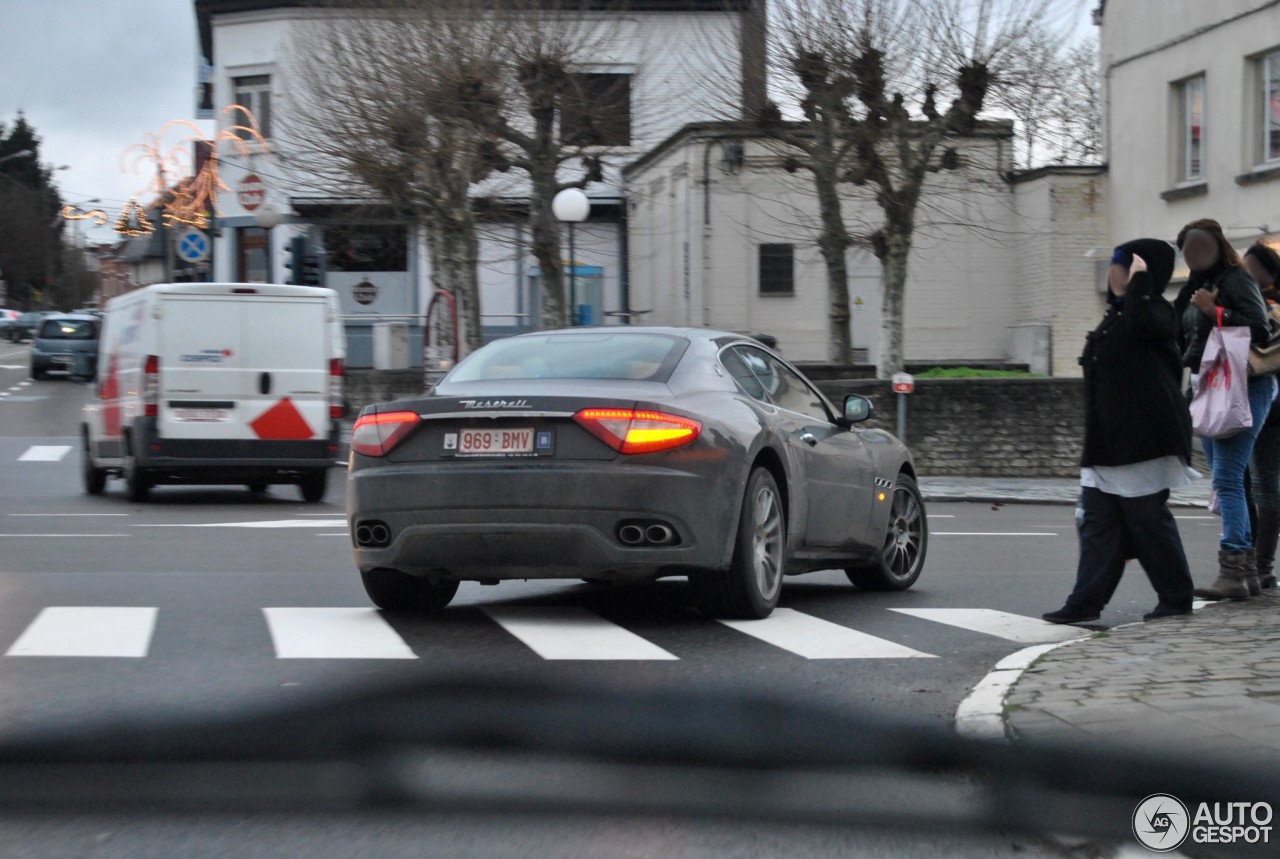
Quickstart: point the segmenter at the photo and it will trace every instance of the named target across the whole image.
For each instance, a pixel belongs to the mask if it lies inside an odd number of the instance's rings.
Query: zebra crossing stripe
[[[262,609],[266,620],[277,658],[284,659],[417,659],[416,655],[375,608],[316,607],[273,607]]]
[[[153,607],[91,607],[57,606],[44,608],[8,650],[6,656],[119,657],[141,658],[147,655],[158,610]]]
[[[484,613],[509,633],[546,660],[677,660],[676,656],[636,634],[585,609],[573,607],[494,606],[483,608]]]
[[[895,612],[1021,643],[1032,644],[1060,642],[1086,637],[1091,632],[1072,626],[1054,624],[1038,619],[991,609],[941,608],[892,608]]]
[[[73,449],[69,445],[36,445],[28,448],[22,455],[18,457],[18,461],[29,461],[52,462],[60,461]]]
[[[720,620],[719,623],[769,644],[808,659],[934,658],[932,654],[923,652],[788,608],[776,608],[769,617],[761,620]]]

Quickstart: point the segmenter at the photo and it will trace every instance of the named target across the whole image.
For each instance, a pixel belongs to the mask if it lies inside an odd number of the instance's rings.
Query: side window
[[[804,379],[784,363],[765,352],[749,347],[741,346],[736,348],[750,368],[755,371],[775,404],[782,408],[809,416],[825,423],[831,420],[829,413],[820,396]]]
[[[722,364],[748,396],[761,401],[767,401],[767,396],[759,378],[750,370],[742,358],[735,349],[730,348],[722,351],[720,358]]]

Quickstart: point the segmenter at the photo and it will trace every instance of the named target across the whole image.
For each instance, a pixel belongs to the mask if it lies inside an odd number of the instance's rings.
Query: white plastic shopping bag
[[[1193,432],[1196,436],[1212,439],[1227,439],[1252,426],[1252,419],[1248,397],[1248,357],[1251,344],[1251,332],[1247,326],[1219,327],[1211,329],[1202,358],[1197,389],[1190,405]]]

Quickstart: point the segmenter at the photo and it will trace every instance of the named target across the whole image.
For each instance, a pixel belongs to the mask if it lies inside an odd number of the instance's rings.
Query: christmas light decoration
[[[81,210],[75,205],[68,204],[63,207],[61,211],[61,216],[66,220],[75,220],[94,219],[96,225],[100,226],[105,224],[109,221],[109,216],[105,211],[97,209],[91,210]]]
[[[116,232],[124,236],[135,237],[149,235],[156,229],[136,197],[132,198],[124,207],[117,218],[114,227]]]

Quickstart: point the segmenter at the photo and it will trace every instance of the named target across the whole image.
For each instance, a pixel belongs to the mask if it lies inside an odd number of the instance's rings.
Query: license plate
[[[69,366],[75,361],[72,355],[59,354],[51,356],[51,362]]]
[[[460,429],[457,438],[457,455],[499,455],[529,453],[534,452],[535,433],[532,428],[518,428],[514,429]]]
[[[230,411],[226,409],[212,408],[178,408],[172,410],[172,415],[175,421],[186,422],[224,422],[230,420]]]

